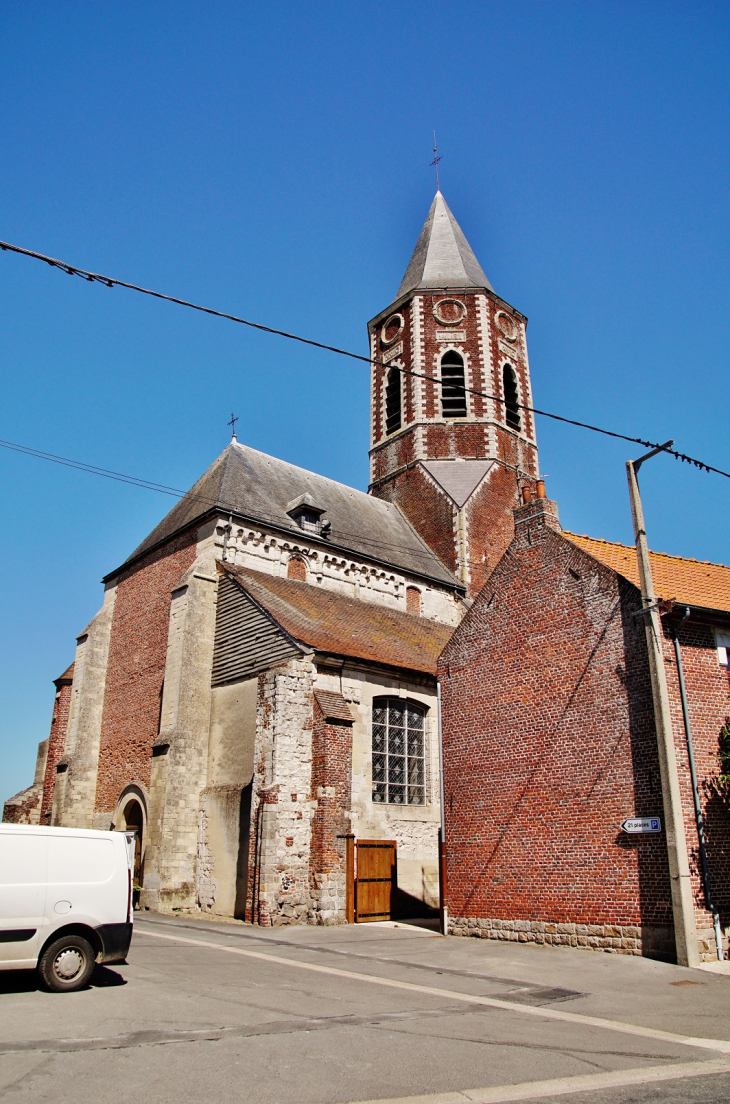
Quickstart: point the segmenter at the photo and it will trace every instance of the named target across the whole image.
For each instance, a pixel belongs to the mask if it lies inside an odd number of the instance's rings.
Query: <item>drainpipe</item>
[[[723,944],[719,913],[712,898],[707,858],[704,820],[699,797],[694,754],[683,669],[682,655],[678,635],[678,626],[672,625],[672,636],[678,674],[678,679],[691,778],[695,817],[699,846],[701,872],[706,906],[712,915],[715,935],[717,959],[723,961]],[[689,607],[685,607],[685,612],[680,625],[686,621],[690,614]]]
[[[440,825],[438,854],[439,872],[439,888],[440,928],[443,935],[448,935],[448,911],[445,901],[446,884],[445,833],[445,800],[443,759],[441,685],[437,679],[437,707],[440,801]]]

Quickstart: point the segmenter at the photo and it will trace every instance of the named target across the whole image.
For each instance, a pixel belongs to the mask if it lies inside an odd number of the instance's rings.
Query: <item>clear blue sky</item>
[[[432,129],[440,141],[443,192],[498,293],[526,314],[536,405],[650,439],[674,437],[682,450],[729,469],[728,442],[728,4],[719,2],[587,2],[337,3],[77,3],[6,0],[0,13],[0,238],[94,269],[365,353],[365,322],[393,298],[433,195]],[[5,252],[0,255],[1,437],[186,488],[227,444],[232,408],[245,443],[358,487],[367,487],[368,373],[364,366],[128,293],[89,284]],[[0,450],[2,504],[0,801],[31,781],[36,742],[48,734],[55,678],[73,658],[75,637],[101,604],[100,577],[120,563],[170,507],[171,499]],[[631,539],[624,464],[636,449],[540,419],[541,463],[566,528],[618,541]],[[645,467],[642,481],[653,548],[728,563],[729,482],[661,457]]]

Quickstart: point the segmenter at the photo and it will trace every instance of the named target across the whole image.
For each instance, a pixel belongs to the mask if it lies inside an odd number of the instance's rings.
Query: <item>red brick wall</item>
[[[72,692],[72,685],[70,681],[59,680],[57,693],[55,698],[49,738],[48,751],[43,788],[43,794],[40,817],[40,824],[51,824],[53,800],[56,776],[56,766],[64,751],[67,731],[70,704]]]
[[[330,880],[334,875],[344,883],[346,855],[345,838],[340,838],[350,832],[352,757],[352,725],[327,723],[315,698],[314,705],[312,740],[312,780],[311,793],[317,804],[312,823],[310,862],[310,874],[313,896],[318,897],[318,876],[323,875]]]
[[[96,810],[112,812],[123,789],[133,782],[149,787],[151,764],[151,745],[157,734],[160,710],[160,699],[165,669],[172,589],[194,561],[196,553],[195,535],[183,534],[161,549],[152,553],[120,576],[115,599],[111,633],[103,711],[96,798]]]
[[[730,711],[730,698],[727,669],[719,665],[713,629],[710,625],[690,620],[681,624],[678,630],[690,723],[702,810],[706,822],[707,854],[712,894],[724,927],[730,925],[730,809],[727,798],[713,782],[719,772],[718,756],[720,732]],[[665,617],[664,655],[671,706],[686,835],[693,881],[698,929],[712,928],[712,916],[706,909],[700,874],[699,849],[685,732],[674,649],[671,641],[672,621]]]
[[[434,483],[419,466],[405,472],[396,479],[386,484],[379,496],[397,504],[423,539],[449,570],[456,574],[458,568],[456,540],[456,512],[452,502]]]
[[[639,605],[638,592],[559,535],[557,520],[519,526],[515,540],[445,650],[438,667],[442,684],[448,905],[451,918],[492,918],[565,924],[634,926],[651,942],[651,929],[661,932],[673,923],[664,836],[628,836],[620,831],[621,821],[632,815],[662,815],[661,791],[643,627],[631,615]]]

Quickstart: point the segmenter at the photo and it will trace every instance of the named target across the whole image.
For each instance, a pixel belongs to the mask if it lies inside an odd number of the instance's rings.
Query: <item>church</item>
[[[78,637],[73,665],[59,678],[50,737],[40,747],[35,783],[4,806],[7,820],[92,828],[136,829],[136,895],[141,908],[194,910],[266,924],[331,923],[424,914],[439,904],[440,775],[436,673],[439,656],[514,537],[513,510],[536,488],[539,471],[525,333],[526,318],[496,294],[439,190],[394,299],[368,326],[372,362],[370,484],[367,494],[251,449],[235,439],[133,553],[105,576],[102,608]]]

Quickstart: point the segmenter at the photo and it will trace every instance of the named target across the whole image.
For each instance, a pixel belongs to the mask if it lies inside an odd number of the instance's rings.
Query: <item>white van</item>
[[[96,963],[124,962],[132,937],[132,872],[134,857],[134,833],[6,824],[0,824],[0,970],[38,969],[45,986],[54,991],[70,991],[87,984]]]

